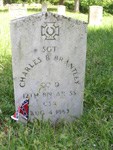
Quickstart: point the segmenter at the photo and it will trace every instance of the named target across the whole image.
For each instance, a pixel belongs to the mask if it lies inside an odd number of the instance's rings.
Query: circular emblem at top
[[[55,24],[57,23],[53,22],[45,22],[44,25],[41,26],[41,36],[43,36],[45,40],[56,40],[56,37],[60,36],[59,35],[59,26]]]

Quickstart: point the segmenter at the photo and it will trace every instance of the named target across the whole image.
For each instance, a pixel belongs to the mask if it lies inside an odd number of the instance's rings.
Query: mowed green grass
[[[13,83],[12,78],[11,45],[10,40],[9,17],[8,13],[0,13],[0,107],[2,111],[0,114],[0,150],[112,150],[113,148],[113,16],[104,16],[103,20],[103,24],[99,27],[94,27],[88,26],[87,56],[86,63],[86,76],[85,80],[84,101],[84,112],[81,118],[72,123],[62,122],[56,126],[52,126],[47,122],[43,122],[36,121],[33,123],[29,123],[26,125],[19,124],[14,122],[10,117],[15,111],[14,104]],[[87,21],[87,15],[82,14],[78,14],[67,12],[67,15],[71,17],[76,18]]]

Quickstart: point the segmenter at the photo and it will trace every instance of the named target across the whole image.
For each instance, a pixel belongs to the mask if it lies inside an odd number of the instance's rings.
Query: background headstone
[[[14,5],[14,4],[9,7],[10,18],[13,19],[14,19],[22,17],[27,16],[27,8],[24,6],[23,8],[22,4],[18,4]]]
[[[36,118],[40,120],[42,119],[46,120],[50,119],[54,123],[62,119],[69,121],[73,120],[81,115],[83,110],[83,100],[84,82],[85,70],[86,48],[86,40],[87,36],[86,29],[87,26],[85,22],[78,21],[55,14],[49,13],[40,13],[11,21],[11,38],[12,44],[13,70],[14,90],[16,109],[21,105],[22,101],[28,96],[30,97],[29,106],[29,118],[31,121]]]
[[[92,25],[101,25],[102,23],[103,11],[103,7],[101,6],[90,6],[89,9],[89,24]]]
[[[39,3],[35,3],[35,7],[37,8],[41,8],[43,6]]]
[[[64,15],[65,17],[66,13],[66,7],[63,5],[58,5],[58,14],[60,15]]]
[[[42,5],[42,12],[47,12],[47,5],[48,4],[44,3]]]
[[[3,0],[0,0],[0,7],[3,7]]]

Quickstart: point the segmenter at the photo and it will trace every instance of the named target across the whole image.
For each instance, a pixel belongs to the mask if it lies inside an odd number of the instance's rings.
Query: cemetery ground
[[[10,116],[15,112],[14,101],[13,86],[12,73],[11,48],[9,26],[9,16],[7,12],[3,14],[1,11],[0,16],[0,108],[2,112],[0,112],[0,149],[3,150],[33,150],[95,150],[108,150],[113,149],[113,15],[104,15],[103,22],[102,26],[96,27],[88,26],[87,54],[86,69],[85,85],[84,98],[84,111],[82,116],[78,119],[71,123],[62,122],[55,126],[51,126],[49,122],[38,121],[34,121],[34,123],[30,123],[30,122],[26,125],[21,124],[11,120]],[[81,19],[87,21],[87,15],[83,14],[78,14],[66,12],[68,16]]]

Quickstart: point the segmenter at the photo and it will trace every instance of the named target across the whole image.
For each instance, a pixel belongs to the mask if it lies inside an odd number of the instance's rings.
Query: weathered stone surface
[[[103,11],[103,7],[101,6],[90,6],[89,9],[89,24],[92,25],[101,25],[102,23]]]
[[[71,121],[78,117],[82,114],[83,108],[83,101],[84,81],[85,69],[86,47],[86,40],[87,36],[86,29],[87,25],[85,24],[87,23],[50,13],[40,13],[11,21],[11,33],[13,64],[13,70],[14,90],[16,109],[21,104],[23,100],[28,94],[30,98],[29,113],[29,119],[32,121],[34,118],[47,120],[50,119],[54,123],[62,119],[66,120]]]

